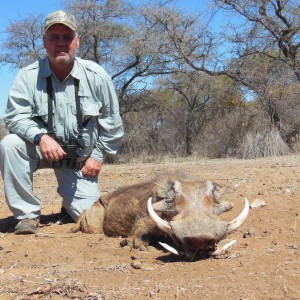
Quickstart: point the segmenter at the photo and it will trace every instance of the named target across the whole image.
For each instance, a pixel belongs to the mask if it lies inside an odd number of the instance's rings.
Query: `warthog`
[[[123,188],[114,192],[105,199],[98,202],[89,210],[83,212],[73,232],[80,231],[88,233],[102,232],[108,236],[118,236],[129,237],[134,248],[143,248],[153,241],[167,237],[174,247],[164,243],[160,244],[169,251],[190,259],[199,256],[214,254],[217,243],[229,233],[238,228],[246,220],[249,210],[249,204],[246,198],[244,208],[240,215],[230,222],[225,221],[220,219],[219,215],[233,208],[233,203],[221,200],[221,187],[210,181],[204,183],[199,182],[170,180],[162,182],[153,181]],[[227,247],[234,243],[230,242]]]

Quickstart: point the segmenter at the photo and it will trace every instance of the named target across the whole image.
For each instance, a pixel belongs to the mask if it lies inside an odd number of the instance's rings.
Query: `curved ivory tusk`
[[[233,245],[236,241],[237,240],[232,240],[232,241],[226,244],[219,249],[215,250],[211,255],[213,256],[217,256],[221,254],[222,252],[226,250]]]
[[[148,200],[147,205],[148,212],[151,218],[159,228],[165,232],[169,233],[173,233],[173,231],[169,223],[166,221],[160,218],[155,212],[152,206],[152,198],[151,196]]]
[[[242,224],[246,219],[248,215],[249,211],[249,203],[247,199],[245,197],[245,205],[243,210],[240,215],[233,220],[228,223],[228,225],[226,233],[229,233],[235,230],[242,225]]]
[[[165,243],[159,242],[160,245],[168,251],[176,255],[180,255],[178,251],[174,248]]]

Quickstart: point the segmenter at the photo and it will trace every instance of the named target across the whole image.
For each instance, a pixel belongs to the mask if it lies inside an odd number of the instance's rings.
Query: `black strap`
[[[82,120],[83,122],[82,113],[80,107],[79,90],[79,80],[76,78],[74,78],[75,92],[76,111],[77,120],[78,132],[78,137],[79,139],[82,137],[83,129],[83,125]]]
[[[48,133],[50,136],[54,136],[53,119],[53,97],[52,99],[53,93],[53,89],[52,85],[51,76],[50,76],[46,78],[47,89],[48,99]]]
[[[52,83],[51,76],[47,76],[49,77],[46,77],[47,90],[48,98],[48,134],[51,136],[55,136],[55,134],[53,124],[53,88]],[[79,87],[79,83],[80,81],[78,79],[74,78],[75,94],[76,112],[78,131],[78,139],[82,138],[83,128],[82,117],[82,113],[80,108]]]

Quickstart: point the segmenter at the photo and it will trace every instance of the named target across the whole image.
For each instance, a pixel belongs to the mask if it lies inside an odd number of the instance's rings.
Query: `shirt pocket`
[[[34,101],[33,114],[33,115],[36,119],[40,120],[45,124],[43,125],[48,124],[48,98],[46,94],[45,98],[41,92],[40,95],[39,93]]]
[[[90,117],[95,116],[99,116],[100,112],[100,110],[102,106],[101,102],[96,102],[93,98],[91,93],[82,91],[79,91],[79,93],[80,105],[83,118],[83,121],[87,120]]]
[[[86,155],[92,151],[98,139],[99,132],[98,119],[102,105],[100,102],[95,102],[93,98],[91,93],[79,91],[80,109],[81,109],[82,117],[83,132],[82,139],[82,143],[85,149],[83,151]],[[76,116],[77,112],[76,107],[72,107],[72,113]]]

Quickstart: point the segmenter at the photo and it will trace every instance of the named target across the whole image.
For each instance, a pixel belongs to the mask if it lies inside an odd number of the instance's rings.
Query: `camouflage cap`
[[[76,21],[74,16],[70,14],[60,10],[49,14],[48,15],[46,18],[45,23],[45,33],[52,25],[57,24],[63,24],[70,28],[71,30],[76,31],[77,31],[77,26]]]

